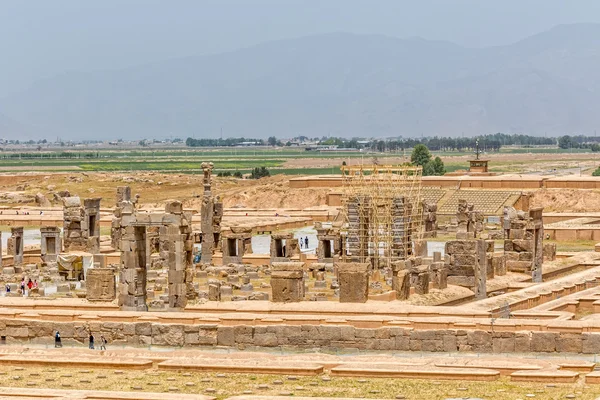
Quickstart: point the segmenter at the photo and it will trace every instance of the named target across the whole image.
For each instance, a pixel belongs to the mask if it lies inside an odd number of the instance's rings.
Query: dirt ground
[[[568,189],[541,189],[534,192],[531,200],[534,207],[544,207],[544,211],[549,212],[589,212],[600,211],[600,190]]]
[[[35,205],[34,198],[37,193],[43,194],[51,202],[56,191],[68,190],[71,194],[86,198],[101,197],[103,206],[112,206],[115,200],[117,186],[130,186],[133,194],[140,194],[140,204],[151,206],[162,206],[166,200],[175,199],[182,201],[185,207],[200,207],[202,191],[202,176],[185,174],[164,174],[151,172],[138,174],[106,173],[30,174],[0,176],[0,205],[10,206],[21,205]],[[289,176],[277,175],[272,177],[256,180],[215,177],[213,181],[213,193],[221,197],[226,207],[269,208],[307,208],[325,204],[328,189],[303,189],[289,190]]]

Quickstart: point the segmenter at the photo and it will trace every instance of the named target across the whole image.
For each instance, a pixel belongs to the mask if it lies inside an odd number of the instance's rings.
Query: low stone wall
[[[59,330],[64,345],[86,343],[90,330],[97,336],[104,335],[111,345],[144,346],[165,346],[174,347],[193,346],[228,347],[241,349],[253,347],[279,347],[283,349],[349,349],[403,351],[500,353],[557,352],[595,354],[600,352],[600,333],[581,332],[517,331],[495,331],[451,329],[421,330],[399,327],[362,328],[340,325],[289,325],[251,326],[245,325],[229,326],[217,324],[159,324],[147,322],[88,322],[58,322],[0,319],[0,335],[4,336],[7,343],[24,342],[52,344],[54,333]]]

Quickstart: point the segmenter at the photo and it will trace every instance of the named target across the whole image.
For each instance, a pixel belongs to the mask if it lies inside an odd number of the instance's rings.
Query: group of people
[[[300,248],[303,249],[308,249],[309,245],[309,240],[307,236],[303,239],[301,236],[299,239]]]
[[[38,288],[38,284],[37,280],[32,281],[30,278],[27,283],[23,277],[20,284],[20,285],[20,293],[24,295],[25,293],[25,289],[26,287],[30,290],[34,288]],[[6,293],[10,293],[11,289],[10,284],[6,283],[5,289]]]
[[[62,344],[61,337],[59,331],[56,331],[55,336],[55,348],[62,348]],[[95,349],[95,338],[91,332],[90,331],[89,340],[89,349]],[[107,342],[106,338],[102,335],[100,337],[100,350],[106,350],[106,346]]]

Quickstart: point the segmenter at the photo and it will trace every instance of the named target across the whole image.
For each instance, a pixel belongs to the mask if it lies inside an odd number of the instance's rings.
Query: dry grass
[[[86,389],[120,391],[168,392],[170,388],[178,388],[181,393],[199,394],[204,393],[222,399],[249,391],[255,394],[268,395],[313,396],[369,398],[395,398],[400,395],[412,400],[430,400],[463,397],[484,398],[488,400],[525,399],[527,394],[534,394],[536,399],[561,399],[572,392],[580,400],[594,400],[600,391],[598,387],[589,387],[580,382],[573,384],[557,384],[552,387],[539,383],[512,383],[506,378],[491,382],[440,381],[372,378],[341,378],[305,377],[299,376],[292,380],[286,376],[264,375],[167,372],[155,370],[147,371],[124,371],[119,375],[113,370],[86,370],[71,368],[52,369],[48,368],[19,368],[0,365],[0,381],[2,386],[65,389]],[[215,393],[205,392],[209,388],[216,389]],[[268,385],[267,389],[261,389],[258,385]],[[35,382],[35,386],[27,385]]]

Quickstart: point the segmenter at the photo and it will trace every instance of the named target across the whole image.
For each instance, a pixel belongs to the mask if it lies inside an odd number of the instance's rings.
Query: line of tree
[[[242,138],[210,139],[201,139],[187,138],[186,142],[186,146],[191,147],[226,147],[237,146],[243,143],[253,142],[257,145],[265,145],[264,140],[260,139],[256,139],[248,138],[240,137]]]
[[[595,152],[600,151],[600,138],[595,136],[584,136],[582,135],[574,136],[565,135],[558,138],[558,146],[563,149],[584,149],[588,148]]]
[[[345,148],[369,149],[381,152],[390,151],[396,151],[414,148],[417,144],[423,144],[431,150],[438,151],[460,151],[471,150],[475,148],[477,140],[481,149],[489,152],[494,151],[499,151],[502,146],[516,145],[523,146],[557,145],[557,138],[551,138],[514,134],[510,135],[502,133],[478,136],[472,137],[439,137],[411,138],[387,140],[379,140],[366,142],[356,139],[328,138],[319,142],[319,144],[330,145],[334,145]]]

